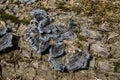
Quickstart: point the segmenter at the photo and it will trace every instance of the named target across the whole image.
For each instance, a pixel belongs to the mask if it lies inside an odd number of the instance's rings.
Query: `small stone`
[[[7,29],[4,25],[4,27],[0,27],[0,36],[4,35],[7,31]]]
[[[87,38],[95,39],[100,40],[102,36],[99,32],[100,31],[96,31],[88,29],[87,28],[83,26],[84,27],[81,27],[82,32],[79,34]]]
[[[112,63],[110,65],[110,62],[106,60],[102,61],[104,60],[98,62],[98,67],[99,67],[101,71],[113,71],[114,70],[113,67],[114,67]]]
[[[110,34],[107,40],[109,40],[119,35],[120,34],[118,34],[114,32],[110,33]]]
[[[26,4],[31,4],[35,2],[36,1],[38,0],[19,0],[21,3]]]
[[[64,41],[65,40],[70,40],[78,38],[77,37],[77,36],[74,32],[70,31],[69,31],[65,32],[65,33],[61,35]]]
[[[16,5],[15,6],[13,9],[14,12],[18,14],[19,14],[19,9],[18,11],[19,7],[20,6]]]
[[[108,63],[109,65],[108,61],[102,62],[101,60],[98,64],[100,68],[105,70],[109,68]]]
[[[98,41],[98,42],[92,44],[91,46],[91,50],[93,50],[93,54],[96,55],[103,57],[108,57],[109,53],[110,55],[109,51],[110,50],[108,45],[107,47],[107,45],[102,43]]]
[[[31,54],[26,50],[22,50],[22,56],[25,58],[29,58],[30,59]]]
[[[34,68],[38,68],[39,66],[38,62],[36,61],[32,63],[32,64]]]
[[[0,36],[4,35],[7,31],[7,28],[5,26],[5,22],[1,21],[0,22]]]
[[[95,66],[95,64],[96,62],[94,57],[90,62],[90,67],[94,68]]]
[[[103,52],[101,51],[106,52],[107,50],[107,49],[105,45],[99,42],[98,42],[94,44],[92,44],[91,49],[95,51],[96,52]]]
[[[100,40],[102,36],[98,31],[90,31],[89,39],[90,38]]]
[[[112,31],[111,26],[110,28],[110,23],[106,22],[102,24],[101,23],[99,31],[105,32],[109,32]]]
[[[23,78],[27,80],[33,80],[34,76],[35,78],[35,73],[36,73],[34,69],[35,68],[28,67],[30,68],[26,68],[23,73]]]

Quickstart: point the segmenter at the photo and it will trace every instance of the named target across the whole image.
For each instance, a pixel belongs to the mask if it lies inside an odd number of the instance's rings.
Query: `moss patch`
[[[82,13],[83,16],[92,16],[93,18],[93,20],[95,24],[99,24],[106,21],[109,22],[116,22],[116,23],[120,22],[120,4],[114,3],[111,1],[105,1],[107,2],[103,1],[88,0],[77,0],[76,2],[80,4],[78,5],[70,5],[69,3],[63,2],[58,2],[57,7],[57,8],[62,10],[65,11],[72,11],[78,14]]]
[[[99,24],[100,23],[105,21],[116,22],[120,22],[120,17],[119,19],[120,15],[120,11],[119,13],[120,7],[119,8],[120,4],[113,4],[113,2],[108,1],[104,2],[106,1],[96,1],[90,0],[92,1],[86,0],[78,0],[76,1],[84,6],[81,6],[81,9],[83,13],[84,11],[84,15],[90,16],[94,16],[94,18],[93,18],[95,23]]]
[[[86,41],[87,43],[87,38],[78,34],[77,36],[80,41]]]
[[[114,72],[120,72],[120,62],[114,62]]]
[[[2,21],[3,20],[10,20],[15,23],[17,24],[21,23],[25,24],[29,24],[30,21],[28,20],[19,20],[18,17],[15,16],[4,12],[4,11],[1,10],[0,13]]]
[[[63,1],[57,2],[57,5],[56,5],[58,9],[60,9],[64,11],[70,11],[70,7],[71,9],[70,5]]]

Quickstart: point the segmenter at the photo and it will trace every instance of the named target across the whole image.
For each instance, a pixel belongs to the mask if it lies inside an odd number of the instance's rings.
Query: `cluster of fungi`
[[[75,51],[75,55],[74,55],[68,59],[67,60],[63,60],[62,56],[63,57],[67,54],[66,49],[66,42],[65,44],[64,40],[72,40],[77,38],[77,36],[73,29],[75,25],[73,20],[71,20],[66,28],[67,29],[62,30],[60,25],[56,25],[50,24],[54,21],[53,20],[48,14],[45,10],[41,9],[35,9],[30,12],[30,14],[33,18],[33,20],[31,20],[30,27],[27,31],[26,35],[25,36],[26,39],[29,43],[35,52],[36,51],[38,53],[43,54],[49,51],[50,56],[48,60],[50,67],[54,69],[54,70],[63,71],[75,71],[75,70],[87,68],[88,63],[90,59],[90,54],[88,52],[84,51],[80,51],[76,49]]]

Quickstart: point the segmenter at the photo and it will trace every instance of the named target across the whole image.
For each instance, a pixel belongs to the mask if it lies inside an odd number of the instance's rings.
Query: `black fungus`
[[[79,69],[83,69],[87,68],[88,62],[90,59],[90,54],[84,51],[76,51],[76,55],[75,55],[69,59],[68,63],[67,64],[67,69],[69,70],[73,70],[74,71]]]
[[[41,53],[45,51],[50,45],[50,40],[46,38],[49,38],[45,36],[46,37],[42,37],[34,33],[30,33],[32,36],[28,35],[30,36],[29,38],[27,37],[28,41],[33,49],[38,53]],[[26,37],[27,36],[28,36],[27,34]]]
[[[37,35],[38,31],[39,30],[37,30],[35,25],[30,25],[30,27],[27,31],[26,35],[25,36],[25,37],[28,42],[31,37],[35,37]]]
[[[47,18],[48,17],[49,19],[47,12],[45,10],[41,9],[35,9],[31,11],[30,14],[33,18],[34,16],[34,19],[38,22],[39,22],[45,18]]]
[[[52,69],[60,71],[65,71],[66,67],[65,64],[55,58],[50,58],[49,60],[49,64]]]
[[[46,41],[50,41],[50,35],[48,34],[42,34],[40,37],[40,39]]]
[[[68,27],[65,29],[61,29],[61,26],[55,25],[51,25],[52,21],[52,19],[48,16],[47,12],[42,9],[35,9],[30,12],[30,14],[34,19],[35,23],[30,24],[30,27],[27,32],[25,36],[26,39],[29,43],[33,49],[34,50],[38,53],[43,53],[49,49],[50,56],[49,63],[50,67],[56,70],[62,71],[69,70],[67,71],[72,70],[73,70],[73,71],[78,69],[82,69],[87,67],[88,61],[90,56],[89,53],[83,52],[83,51],[81,52],[77,51],[76,54],[78,55],[74,55],[72,58],[71,57],[67,63],[64,62],[64,63],[60,60],[57,59],[60,58],[61,58],[65,52],[66,46],[64,42],[64,40],[72,40],[77,38],[77,36],[74,32],[73,30],[75,25],[73,20],[72,20],[68,23]],[[52,42],[53,39],[54,44],[50,43]]]
[[[49,52],[51,57],[58,57],[64,54],[65,52],[65,44],[63,42],[59,42],[54,45],[52,45]]]
[[[13,46],[12,41],[13,36],[12,33],[8,33],[7,30],[7,26],[6,28],[4,24],[2,24],[2,21],[0,24],[0,51],[6,50],[5,49]]]
[[[6,33],[5,35],[0,38],[0,51],[1,51],[7,48],[12,47],[12,34],[10,33]]]
[[[51,21],[47,18],[46,18],[42,20],[38,23],[38,29],[40,33],[50,33],[51,31],[51,27],[46,25],[49,25]]]
[[[32,45],[35,47],[39,46],[37,52],[37,53],[41,53],[46,51],[49,47],[50,46],[50,42],[49,41],[45,41],[40,39],[38,44],[36,41],[36,43]]]

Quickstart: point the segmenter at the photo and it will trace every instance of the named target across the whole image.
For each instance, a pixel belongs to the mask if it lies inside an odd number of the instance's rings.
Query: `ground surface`
[[[118,0],[102,0],[98,1],[92,0],[63,0],[65,1],[59,0],[39,0],[30,5],[28,5],[20,4],[18,0],[0,0],[0,20],[4,21],[6,24],[7,28],[9,28],[13,33],[16,36],[14,41],[15,43],[15,47],[13,50],[9,50],[1,52],[0,53],[0,79],[3,80],[120,80],[120,51],[119,53],[120,47],[120,1]],[[28,25],[31,19],[32,19],[29,14],[30,11],[36,8],[40,8],[45,9],[54,20],[53,24],[62,25],[66,26],[68,21],[72,19],[76,21],[77,27],[76,25],[77,30],[76,32],[78,36],[78,40],[74,43],[78,48],[83,49],[89,49],[90,53],[93,57],[87,70],[81,70],[74,72],[62,72],[56,71],[50,68],[48,62],[48,60],[49,54],[42,55],[38,54],[32,50],[29,44],[25,39],[24,36],[26,32],[26,31],[29,27]]]

